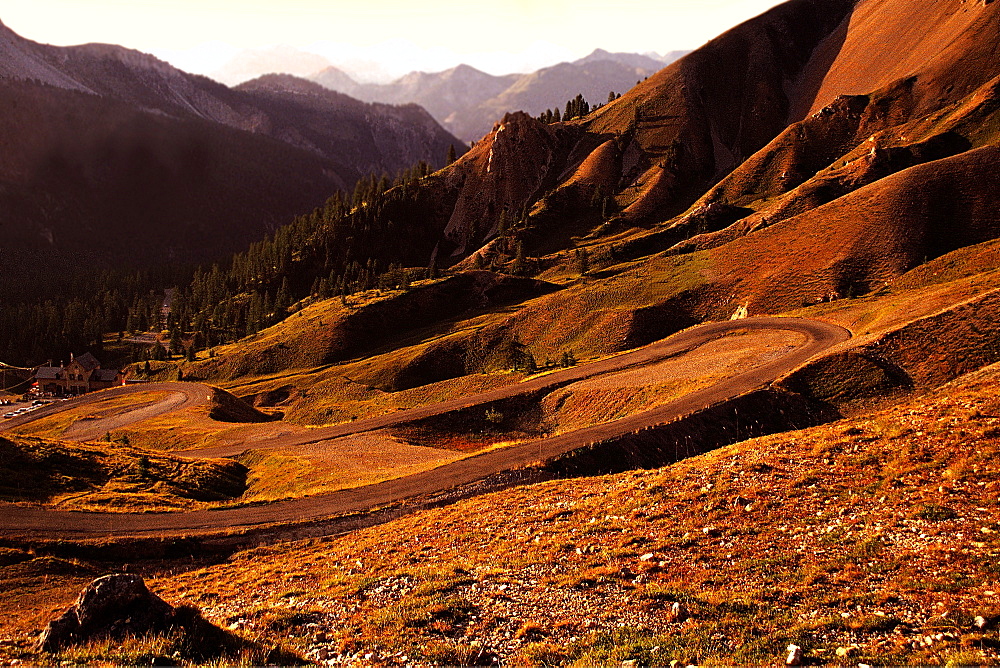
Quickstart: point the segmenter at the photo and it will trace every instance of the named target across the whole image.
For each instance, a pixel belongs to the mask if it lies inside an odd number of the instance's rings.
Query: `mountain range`
[[[540,355],[555,356],[569,347],[592,356],[615,352],[704,320],[727,319],[734,313],[774,313],[880,291],[925,263],[954,252],[979,253],[976,246],[1000,236],[997,189],[1000,59],[996,40],[1000,19],[996,4],[924,2],[903,12],[899,0],[791,0],[733,29],[639,83],[616,100],[569,122],[547,124],[521,111],[505,115],[462,159],[423,180],[417,192],[406,195],[406,219],[420,223],[420,243],[409,244],[396,260],[410,266],[526,273],[565,287],[496,318],[492,325],[432,340],[410,363],[399,366],[399,354],[376,374],[381,388],[409,387],[462,374],[464,354],[513,334]],[[308,363],[329,361],[320,350]],[[231,353],[260,358],[260,350]],[[249,358],[236,366],[253,368]]]
[[[350,190],[359,177],[372,173],[396,174],[422,160],[441,166],[451,145],[461,151],[463,145],[416,105],[367,104],[290,77],[268,76],[232,90],[205,77],[187,74],[151,56],[117,46],[96,44],[55,48],[26,40],[0,24],[0,102],[5,112],[0,131],[5,156],[0,163],[0,221],[5,266],[34,266],[39,274],[62,274],[69,265],[102,267],[216,259],[315,207],[337,190]]]
[[[397,665],[988,665],[1000,662],[1000,608],[998,602],[1000,400],[1000,3],[993,0],[788,0],[650,75],[596,109],[572,100],[562,121],[507,110],[462,156],[399,181],[363,179],[351,197],[336,196],[235,256],[168,291],[169,330],[122,342],[118,330],[159,330],[164,294],[135,301],[127,318],[93,324],[83,308],[0,309],[0,329],[26,368],[46,358],[38,342],[81,323],[125,359],[131,380],[170,383],[121,388],[15,416],[3,438],[0,606],[21,612],[0,618],[0,659],[12,662],[206,662],[205,639],[217,637],[221,660]],[[113,47],[50,48],[0,39],[0,65],[23,73],[2,83],[4,253],[13,220],[76,224],[77,208],[129,205],[135,216],[117,227],[96,219],[78,235],[141,257],[151,240],[135,238],[143,215],[215,207],[266,196],[290,209],[357,172],[341,171],[453,140],[422,109],[361,102],[288,74],[264,76],[231,90]],[[136,634],[42,654],[38,630],[97,574],[123,562],[176,604],[175,618],[211,621],[220,628],[176,624],[159,637]],[[498,100],[518,84],[459,67],[447,76],[415,75],[409,86],[458,99],[481,87]],[[100,580],[46,630],[80,629]],[[359,124],[328,124],[332,112]],[[61,241],[36,231],[25,240]],[[215,179],[223,166],[239,178]]]
[[[995,42],[997,11],[992,3],[967,3],[958,8],[930,2],[897,14],[898,2],[883,0],[824,2],[792,0],[726,33],[581,120],[547,126],[524,114],[509,114],[437,183],[451,208],[440,221],[443,237],[452,241],[458,257],[491,242],[501,213],[529,212],[522,240],[530,254],[546,255],[567,247],[568,221],[579,242],[599,248],[626,243],[658,247],[678,257],[695,253],[713,266],[702,291],[770,309],[830,293],[873,289],[926,258],[933,258],[962,245],[990,239],[1000,229],[991,210],[996,197],[988,183],[995,174],[995,104],[1000,63]],[[952,201],[961,174],[963,201],[944,215],[935,202]],[[594,212],[595,197],[604,201],[604,212]],[[758,257],[750,266],[737,258]],[[807,283],[814,295],[800,295]]]
[[[417,103],[426,109],[449,131],[466,141],[479,140],[504,113],[518,109],[537,116],[548,109],[562,108],[567,101],[581,94],[593,104],[606,102],[610,92],[621,93],[688,52],[672,51],[661,59],[639,54],[613,53],[598,49],[578,61],[562,63],[527,74],[490,75],[465,64],[437,73],[414,72],[388,84],[360,84],[342,70],[332,66],[307,77],[326,87],[367,101],[396,104]]]

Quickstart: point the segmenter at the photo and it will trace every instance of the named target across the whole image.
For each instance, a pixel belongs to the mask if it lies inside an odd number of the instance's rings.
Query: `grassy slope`
[[[400,657],[456,662],[494,653],[521,665],[562,659],[600,665],[632,658],[658,665],[674,659],[702,664],[776,662],[791,641],[804,647],[808,659],[833,663],[938,663],[953,659],[982,664],[1000,660],[997,556],[1000,552],[1000,486],[997,482],[1000,368],[992,366],[906,404],[861,418],[741,443],[659,470],[547,483],[483,496],[338,538],[253,549],[224,564],[158,579],[153,587],[171,600],[195,603],[214,621],[269,640],[283,640],[315,657],[359,652],[388,663],[405,663]],[[27,627],[12,620],[6,628],[23,647]],[[683,605],[687,619],[673,621],[669,612],[675,602]]]
[[[42,438],[58,439],[69,428],[76,422],[91,422],[127,410],[135,410],[155,403],[169,396],[167,392],[144,392],[122,397],[106,399],[99,402],[64,411],[51,416],[28,423],[15,429],[15,433],[21,436],[34,436]]]
[[[994,624],[1000,612],[995,564],[1000,526],[995,458],[1000,452],[996,398],[1000,369],[993,367],[910,403],[868,417],[743,443],[657,471],[553,483],[486,496],[316,545],[265,548],[225,565],[158,583],[170,593],[185,594],[219,618],[238,613],[252,630],[267,632],[254,619],[284,609],[313,612],[331,641],[298,640],[303,649],[319,645],[431,657],[459,657],[477,645],[507,656],[584,658],[603,662],[633,657],[660,664],[675,658],[695,662],[776,660],[790,641],[802,645],[811,657],[834,661],[837,647],[855,647],[852,660],[937,662],[962,650],[997,659],[997,631],[980,632],[973,623],[977,615]],[[677,600],[692,613],[689,621],[671,624],[664,612]],[[201,600],[200,593],[238,590],[238,595]]]
[[[83,445],[16,436],[0,440],[0,500],[51,504],[63,509],[124,511],[194,509],[212,502],[226,501],[240,496],[245,489],[247,470],[236,462],[181,459],[119,443],[95,443]]]
[[[838,646],[849,660],[939,662],[964,650],[966,662],[997,658],[997,491],[992,468],[998,430],[994,400],[1000,372],[993,368],[912,403],[826,427],[744,443],[655,472],[555,483],[484,497],[321,544],[261,548],[229,564],[159,582],[172,596],[200,604],[219,621],[326,652],[395,652],[452,662],[479,660],[493,653],[526,662],[568,659],[601,664],[632,657],[650,661],[779,661],[788,642],[798,642],[815,660],[836,662]],[[911,71],[867,60],[877,71],[853,92],[872,93],[873,109],[895,117],[870,131],[883,131],[881,148],[908,148],[942,130],[957,130],[979,150],[910,168],[873,184],[868,179],[880,165],[866,163],[868,124],[836,136],[819,121],[804,121],[807,142],[781,137],[754,162],[764,178],[728,179],[718,189],[759,211],[798,213],[746,237],[684,256],[649,255],[664,247],[651,231],[603,227],[586,239],[552,234],[568,248],[591,243],[593,276],[579,278],[566,251],[539,259],[543,277],[569,283],[566,289],[510,308],[453,320],[400,337],[368,359],[316,370],[326,350],[321,346],[267,367],[276,374],[240,380],[240,394],[269,392],[296,423],[338,422],[519,380],[513,375],[465,376],[401,391],[399,380],[441,362],[455,363],[467,341],[514,331],[542,358],[572,347],[580,358],[611,353],[705,318],[723,318],[748,300],[756,310],[782,311],[837,293],[879,289],[863,299],[838,299],[800,312],[848,324],[876,353],[887,349],[934,382],[960,367],[940,352],[971,332],[948,318],[920,323],[899,335],[892,330],[997,289],[995,241],[957,251],[912,269],[920,260],[954,248],[949,234],[957,221],[967,243],[993,237],[997,228],[989,177],[996,153],[995,82],[985,86],[980,75],[923,77],[915,91],[893,80]],[[595,116],[591,130],[620,130],[634,118],[645,159],[632,169],[617,204],[632,205],[619,224],[670,214],[669,200],[695,200],[668,172],[671,139],[680,133],[664,114],[682,103],[661,90],[700,63],[660,75]],[[544,129],[565,134],[557,151],[573,186],[592,186],[619,156],[610,144],[581,139],[568,128]],[[238,366],[264,350],[280,357],[294,318],[242,346],[231,377],[265,369]],[[774,136],[766,133],[739,144],[726,136],[719,146],[691,145],[691,167],[723,166],[722,148],[740,148],[740,160]],[[831,157],[803,172],[806,187],[786,197],[776,175],[817,146]],[[279,494],[317,471],[277,456],[264,465],[285,475],[268,481]],[[330,302],[299,318],[311,324],[292,334],[309,344],[322,344]],[[944,85],[955,79],[960,86],[950,105],[922,118]],[[136,438],[173,438],[186,421],[176,416]],[[701,136],[732,135],[738,114],[726,114]],[[547,182],[508,182],[517,203]],[[477,153],[498,148],[498,173],[518,173],[495,139]],[[854,191],[822,206],[822,185],[846,186]],[[815,97],[817,108],[842,87],[831,74]],[[682,602],[692,619],[672,622],[665,610]],[[850,41],[834,70],[842,76],[856,50]],[[935,203],[958,199],[965,209],[940,211]],[[976,311],[972,331],[996,321]],[[986,633],[972,622],[983,614]]]
[[[657,471],[552,483],[490,495],[322,543],[277,546],[248,552],[228,564],[159,581],[170,599],[200,605],[214,621],[323,654],[343,651],[467,661],[492,652],[526,663],[563,659],[602,663],[624,659],[765,662],[780,658],[788,642],[800,643],[813,658],[838,663],[835,649],[857,646],[844,661],[940,662],[949,657],[978,662],[996,658],[1000,641],[992,625],[1000,617],[995,568],[1000,512],[992,462],[998,446],[995,399],[1000,373],[995,366],[902,406],[828,426],[746,442]],[[922,264],[876,295],[809,307],[801,314],[850,324],[867,343],[904,324],[997,288],[994,243],[986,243]],[[14,567],[12,598],[35,592],[23,619],[6,628],[25,648],[24,632],[58,602],[72,598],[72,584],[91,576],[87,566],[34,559]],[[458,387],[446,383],[401,393],[419,402]],[[667,612],[674,602],[682,602],[693,618],[672,623]],[[73,571],[42,585],[49,569]],[[978,614],[990,624],[984,632],[973,624]],[[593,281],[580,290],[605,290]]]
[[[701,319],[727,319],[741,302],[726,293],[713,296],[706,283],[719,270],[706,252],[680,256],[651,256],[640,264],[627,263],[601,270],[599,278],[576,277],[560,291],[491,313],[477,314],[422,330],[397,348],[361,360],[314,369],[293,370],[271,375],[241,378],[226,385],[235,395],[259,397],[285,414],[286,420],[298,424],[334,423],[380,414],[520,381],[521,375],[507,373],[471,374],[393,393],[379,387],[415,361],[439,354],[461,366],[464,342],[501,330],[513,331],[529,345],[537,360],[557,359],[562,350],[573,350],[580,360],[598,358],[657,338]],[[856,299],[841,299],[796,310],[789,314],[833,320],[853,330],[856,338],[850,345],[867,343],[910,322],[1000,287],[996,266],[998,242],[989,242],[959,250],[915,267],[876,292]],[[293,316],[262,335],[268,340],[280,335],[308,341],[310,321],[325,319],[319,313],[340,308],[335,299],[309,306],[302,317]],[[555,268],[543,277],[564,281]]]

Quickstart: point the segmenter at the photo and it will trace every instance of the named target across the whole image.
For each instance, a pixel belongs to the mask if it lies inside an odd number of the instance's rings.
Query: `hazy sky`
[[[598,47],[613,51],[656,52],[695,48],[721,32],[780,3],[776,0],[494,0],[485,3],[473,0],[65,0],[0,0],[0,20],[21,35],[36,41],[59,45],[99,42],[119,44],[157,55],[186,70],[208,74],[241,50],[285,44],[332,59],[378,57],[393,71],[446,69],[462,61],[498,74],[538,67],[583,56]]]

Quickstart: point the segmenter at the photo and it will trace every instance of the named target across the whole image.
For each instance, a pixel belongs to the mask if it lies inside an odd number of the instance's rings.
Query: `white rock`
[[[802,651],[800,647],[794,644],[790,644],[787,648],[788,653],[785,664],[789,666],[797,666],[801,665],[802,657]]]
[[[672,605],[668,614],[668,621],[673,622],[684,622],[688,617],[688,611],[682,602],[674,602]]]

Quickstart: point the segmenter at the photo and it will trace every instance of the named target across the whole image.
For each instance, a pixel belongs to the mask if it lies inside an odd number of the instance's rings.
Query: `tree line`
[[[556,123],[585,117],[593,111],[599,109],[603,105],[599,104],[592,107],[587,101],[582,94],[578,94],[575,98],[567,101],[562,112],[558,106],[553,109],[548,109],[536,118],[541,122],[547,124]],[[610,103],[621,97],[621,94],[610,91],[606,102]]]
[[[431,173],[430,165],[422,161],[394,177],[370,175],[359,180],[351,193],[336,192],[324,205],[282,227],[226,262],[198,268],[128,273],[105,271],[77,282],[62,295],[31,301],[0,297],[0,361],[20,366],[33,366],[67,358],[70,352],[90,351],[101,357],[104,336],[110,332],[126,339],[130,333],[165,330],[171,353],[180,354],[236,340],[282,320],[296,302],[311,295],[319,297],[347,296],[363,290],[405,287],[416,277],[402,267],[419,265],[432,255],[434,242],[416,184]],[[125,362],[162,357],[160,346],[136,348]],[[169,314],[164,322],[161,314],[166,286],[177,286]],[[436,268],[428,267],[419,278],[436,273]]]

